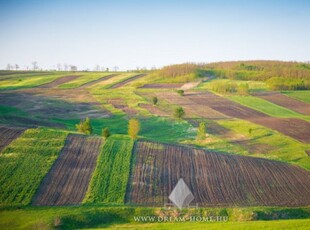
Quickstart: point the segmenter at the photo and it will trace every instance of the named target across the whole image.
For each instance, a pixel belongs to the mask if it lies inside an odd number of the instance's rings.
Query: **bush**
[[[92,132],[92,128],[91,123],[89,118],[88,117],[83,121],[82,119],[79,124],[76,125],[76,130],[77,128],[78,132],[81,132],[85,134],[90,135]]]
[[[180,119],[185,115],[185,112],[183,108],[181,107],[179,107],[175,109],[174,113],[174,117]]]
[[[202,121],[199,125],[197,132],[197,140],[204,140],[206,137],[206,124],[203,122]]]
[[[184,90],[177,90],[177,92],[180,96],[184,96]]]
[[[102,130],[102,135],[105,141],[110,135],[111,135],[109,130],[107,127]]]
[[[128,134],[132,139],[136,139],[140,130],[140,124],[138,120],[136,119],[130,119],[129,121],[128,130]]]
[[[158,102],[158,98],[156,96],[152,98],[152,101],[155,106]]]

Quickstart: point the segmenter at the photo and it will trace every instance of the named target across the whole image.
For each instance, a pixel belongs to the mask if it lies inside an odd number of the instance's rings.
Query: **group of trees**
[[[216,76],[220,78],[225,78],[239,80],[244,80],[265,81],[272,89],[279,90],[299,90],[310,89],[310,64],[308,63],[289,62],[271,61],[247,61],[245,62],[223,62],[208,64],[204,66],[208,73]]]
[[[249,93],[249,86],[247,83],[243,83],[239,84],[232,82],[217,82],[212,85],[212,90],[219,93],[224,94],[233,94],[244,95],[248,95]]]
[[[128,134],[132,139],[136,139],[138,136],[140,129],[140,122],[136,119],[133,118],[129,120],[128,127]],[[81,120],[79,124],[76,125],[76,127],[77,131],[82,133],[88,135],[92,134],[93,130],[89,116],[88,118],[87,116],[85,120]],[[106,127],[102,129],[102,135],[105,140],[111,135],[110,130]]]

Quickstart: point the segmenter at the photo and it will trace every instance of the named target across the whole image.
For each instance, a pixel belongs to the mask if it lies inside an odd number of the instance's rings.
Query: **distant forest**
[[[157,74],[165,78],[179,78],[183,76],[190,80],[201,77],[210,75],[215,76],[218,78],[249,81],[265,81],[272,90],[310,90],[310,64],[306,63],[296,62],[268,61],[235,61],[233,62],[221,62],[206,64],[197,64],[189,63],[167,66],[161,69]]]

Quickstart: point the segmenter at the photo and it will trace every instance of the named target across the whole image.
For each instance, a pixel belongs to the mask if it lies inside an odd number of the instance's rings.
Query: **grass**
[[[195,210],[182,210],[183,216],[187,214],[195,216],[211,216],[228,214],[228,222],[207,223],[203,222],[161,223],[156,222],[152,223],[148,222],[142,223],[134,219],[134,217],[147,216],[153,216],[158,217],[160,213],[164,213],[165,216],[172,217],[181,211],[175,210],[166,211],[161,208],[133,207],[127,206],[109,206],[86,205],[82,206],[58,207],[24,207],[19,209],[13,208],[0,210],[0,229],[51,229],[55,228],[64,229],[106,228],[129,228],[140,229],[144,228],[159,229],[255,229],[260,229],[263,227],[267,229],[307,229],[309,222],[309,208],[263,208],[259,207],[255,208],[206,208]],[[264,220],[271,220],[277,219],[273,221],[261,221]]]
[[[65,74],[53,73],[55,74],[43,75],[39,76],[23,77],[23,75],[22,75],[18,78],[13,78],[1,81],[0,84],[0,90],[12,90],[26,88],[31,88],[44,84],[51,82],[61,77],[66,76],[69,74]]]
[[[224,127],[229,129],[235,133],[235,135],[242,134],[249,143],[253,145],[258,144],[262,144],[270,147],[269,148],[268,152],[264,154],[260,153],[252,153],[249,155],[253,156],[277,160],[285,162],[294,164],[302,167],[310,171],[310,159],[307,155],[305,151],[310,149],[310,144],[304,144],[297,141],[276,131],[252,123],[244,120],[234,119],[229,120],[222,120],[217,122]],[[253,129],[250,135],[249,133],[249,129]]]
[[[55,160],[64,144],[67,133],[45,128],[41,128],[39,129],[28,129],[18,138],[3,150],[0,156],[0,201],[1,205],[9,205],[20,204],[25,205],[29,204],[39,185]]]
[[[251,92],[258,91],[264,91],[268,90],[268,87],[265,82],[259,81],[247,81],[239,80],[221,79],[215,79],[210,81],[204,82],[200,84],[199,85],[197,89],[206,90],[204,89],[211,90],[213,89],[216,84],[222,84],[235,83],[236,85],[243,84],[248,84],[249,88],[249,89]]]
[[[106,72],[103,72],[99,73],[82,73],[84,74],[80,77],[74,80],[60,85],[59,88],[67,89],[76,88],[82,86],[82,85],[92,81],[96,80],[105,76],[107,76],[112,74],[114,73]]]
[[[262,221],[240,222],[232,222],[220,223],[222,222],[214,223],[195,222],[193,223],[189,222],[183,223],[164,223],[142,224],[136,224],[132,225],[128,224],[112,225],[109,229],[119,229],[123,228],[134,229],[159,229],[163,230],[176,229],[198,229],[221,230],[227,229],[232,230],[247,230],[262,229],[266,230],[283,229],[289,229],[293,230],[298,229],[308,229],[309,223],[310,225],[310,220],[281,220],[279,221]]]
[[[295,99],[309,103],[310,103],[310,90],[305,90],[301,91],[282,91],[282,93],[286,95]]]
[[[309,121],[310,121],[310,116],[305,116],[289,109],[280,106],[263,99],[257,97],[251,96],[246,96],[228,95],[230,96],[226,96],[226,98],[253,109],[264,113],[274,117],[287,118],[296,118],[303,119]]]
[[[87,203],[109,203],[124,204],[127,185],[130,172],[130,166],[133,144],[135,143],[127,136],[115,135],[108,138],[103,147],[97,162],[97,167],[94,172],[93,176],[90,183],[90,186],[84,201]]]

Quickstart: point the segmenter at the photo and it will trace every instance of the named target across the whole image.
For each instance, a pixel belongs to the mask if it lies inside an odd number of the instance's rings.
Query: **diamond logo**
[[[178,180],[178,182],[169,196],[170,201],[172,201],[174,205],[181,209],[184,207],[188,207],[194,198],[193,194],[192,193],[182,178]]]

